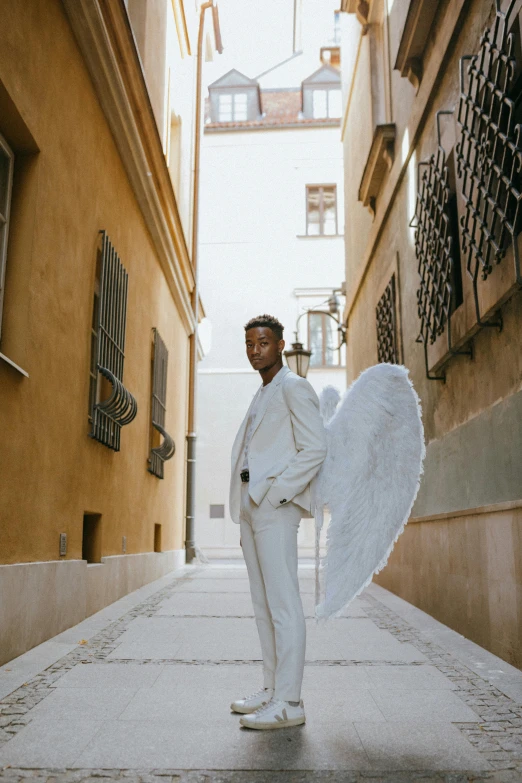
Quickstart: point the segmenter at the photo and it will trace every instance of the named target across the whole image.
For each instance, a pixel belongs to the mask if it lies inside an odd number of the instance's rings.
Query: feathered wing
[[[419,486],[425,452],[423,430],[419,400],[408,376],[408,370],[402,366],[383,363],[365,370],[346,392],[341,402],[332,414],[333,398],[331,391],[326,391],[326,398],[322,402],[329,450],[316,481],[316,618],[336,616],[369,584],[374,574],[384,567],[396,541],[408,520]],[[321,567],[322,589],[319,583],[319,538],[325,504],[329,508],[331,519],[327,533],[327,551]]]

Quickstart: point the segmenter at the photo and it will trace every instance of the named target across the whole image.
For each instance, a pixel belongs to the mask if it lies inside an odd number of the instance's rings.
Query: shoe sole
[[[237,707],[233,705],[235,704],[231,704],[230,707],[231,711],[238,714],[250,714],[254,712],[258,709],[259,709],[259,706],[263,706],[265,705],[260,705],[257,707],[251,708]]]
[[[261,723],[249,724],[241,719],[240,724],[244,727],[252,729],[267,730],[276,729],[280,729],[305,724],[306,719],[304,716],[298,718],[288,719],[284,721],[279,721],[276,723],[271,722],[269,723]]]

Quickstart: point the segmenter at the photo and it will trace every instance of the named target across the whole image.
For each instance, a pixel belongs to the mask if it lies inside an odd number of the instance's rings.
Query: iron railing
[[[445,380],[445,374],[433,375],[429,371],[428,345],[433,343],[446,331],[449,355],[462,354],[471,355],[471,349],[459,350],[454,348],[452,342],[451,315],[456,306],[457,278],[460,273],[460,267],[456,262],[458,255],[458,230],[452,224],[450,212],[450,174],[445,151],[441,142],[440,115],[453,114],[453,111],[439,111],[437,115],[437,132],[438,144],[437,151],[426,161],[418,164],[418,188],[415,215],[411,224],[415,229],[415,251],[418,264],[419,286],[417,293],[418,313],[421,325],[417,342],[423,343],[425,359],[426,375],[429,380]]]
[[[90,393],[90,413],[91,429],[89,436],[117,452],[120,448],[120,428],[133,421],[137,412],[137,403],[131,393],[125,388],[123,381],[128,275],[120,260],[105,231],[100,231],[101,239],[101,261],[99,279],[99,289],[95,296],[93,319],[93,330]],[[103,377],[107,380],[112,388],[112,392],[107,399],[99,400]]]
[[[168,357],[168,351],[157,329],[154,329],[154,350],[152,366],[152,395],[151,418],[152,429],[151,437],[155,429],[163,438],[163,442],[155,448],[151,445],[148,471],[162,480],[164,477],[164,463],[173,457],[175,450],[175,443],[171,436],[166,432],[165,427]]]
[[[397,364],[399,363],[399,355],[397,337],[396,306],[395,299],[396,293],[395,274],[393,274],[385,290],[376,307],[377,345],[378,353],[378,361],[383,362]]]
[[[500,0],[497,0],[495,20],[483,33],[478,54],[460,58],[460,96],[457,118],[460,137],[456,147],[457,172],[462,181],[462,191],[465,202],[465,213],[462,219],[462,249],[465,257],[467,271],[472,278],[477,321],[480,326],[502,326],[500,317],[495,321],[483,319],[479,302],[478,279],[486,280],[495,266],[501,262],[510,243],[512,243],[517,281],[521,284],[520,264],[516,239],[521,229],[520,216],[522,151],[521,127],[516,121],[515,111],[516,106],[511,93],[514,87],[517,70],[513,33],[509,32],[509,22],[516,0],[511,0],[506,12],[501,11]]]

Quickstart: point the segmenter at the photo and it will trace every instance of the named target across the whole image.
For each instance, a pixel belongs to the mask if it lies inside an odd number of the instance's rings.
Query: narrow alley
[[[260,650],[244,564],[222,561],[209,566],[186,566],[128,595],[75,626],[0,668],[0,778],[1,782],[102,780],[257,783],[264,781],[344,781],[518,781],[522,780],[522,673],[379,586],[371,585],[337,620],[317,625],[313,618],[314,569],[311,563],[301,563],[299,577],[307,624],[307,655],[303,692],[307,721],[302,727],[274,732],[257,732],[239,727],[238,716],[230,711],[230,701],[259,688],[261,673]]]

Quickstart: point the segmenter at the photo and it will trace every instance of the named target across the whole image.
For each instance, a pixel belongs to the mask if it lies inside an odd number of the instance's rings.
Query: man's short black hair
[[[268,314],[263,314],[249,320],[245,327],[245,332],[252,328],[259,327],[267,327],[271,329],[278,340],[283,339],[283,333],[284,327],[277,318]]]

